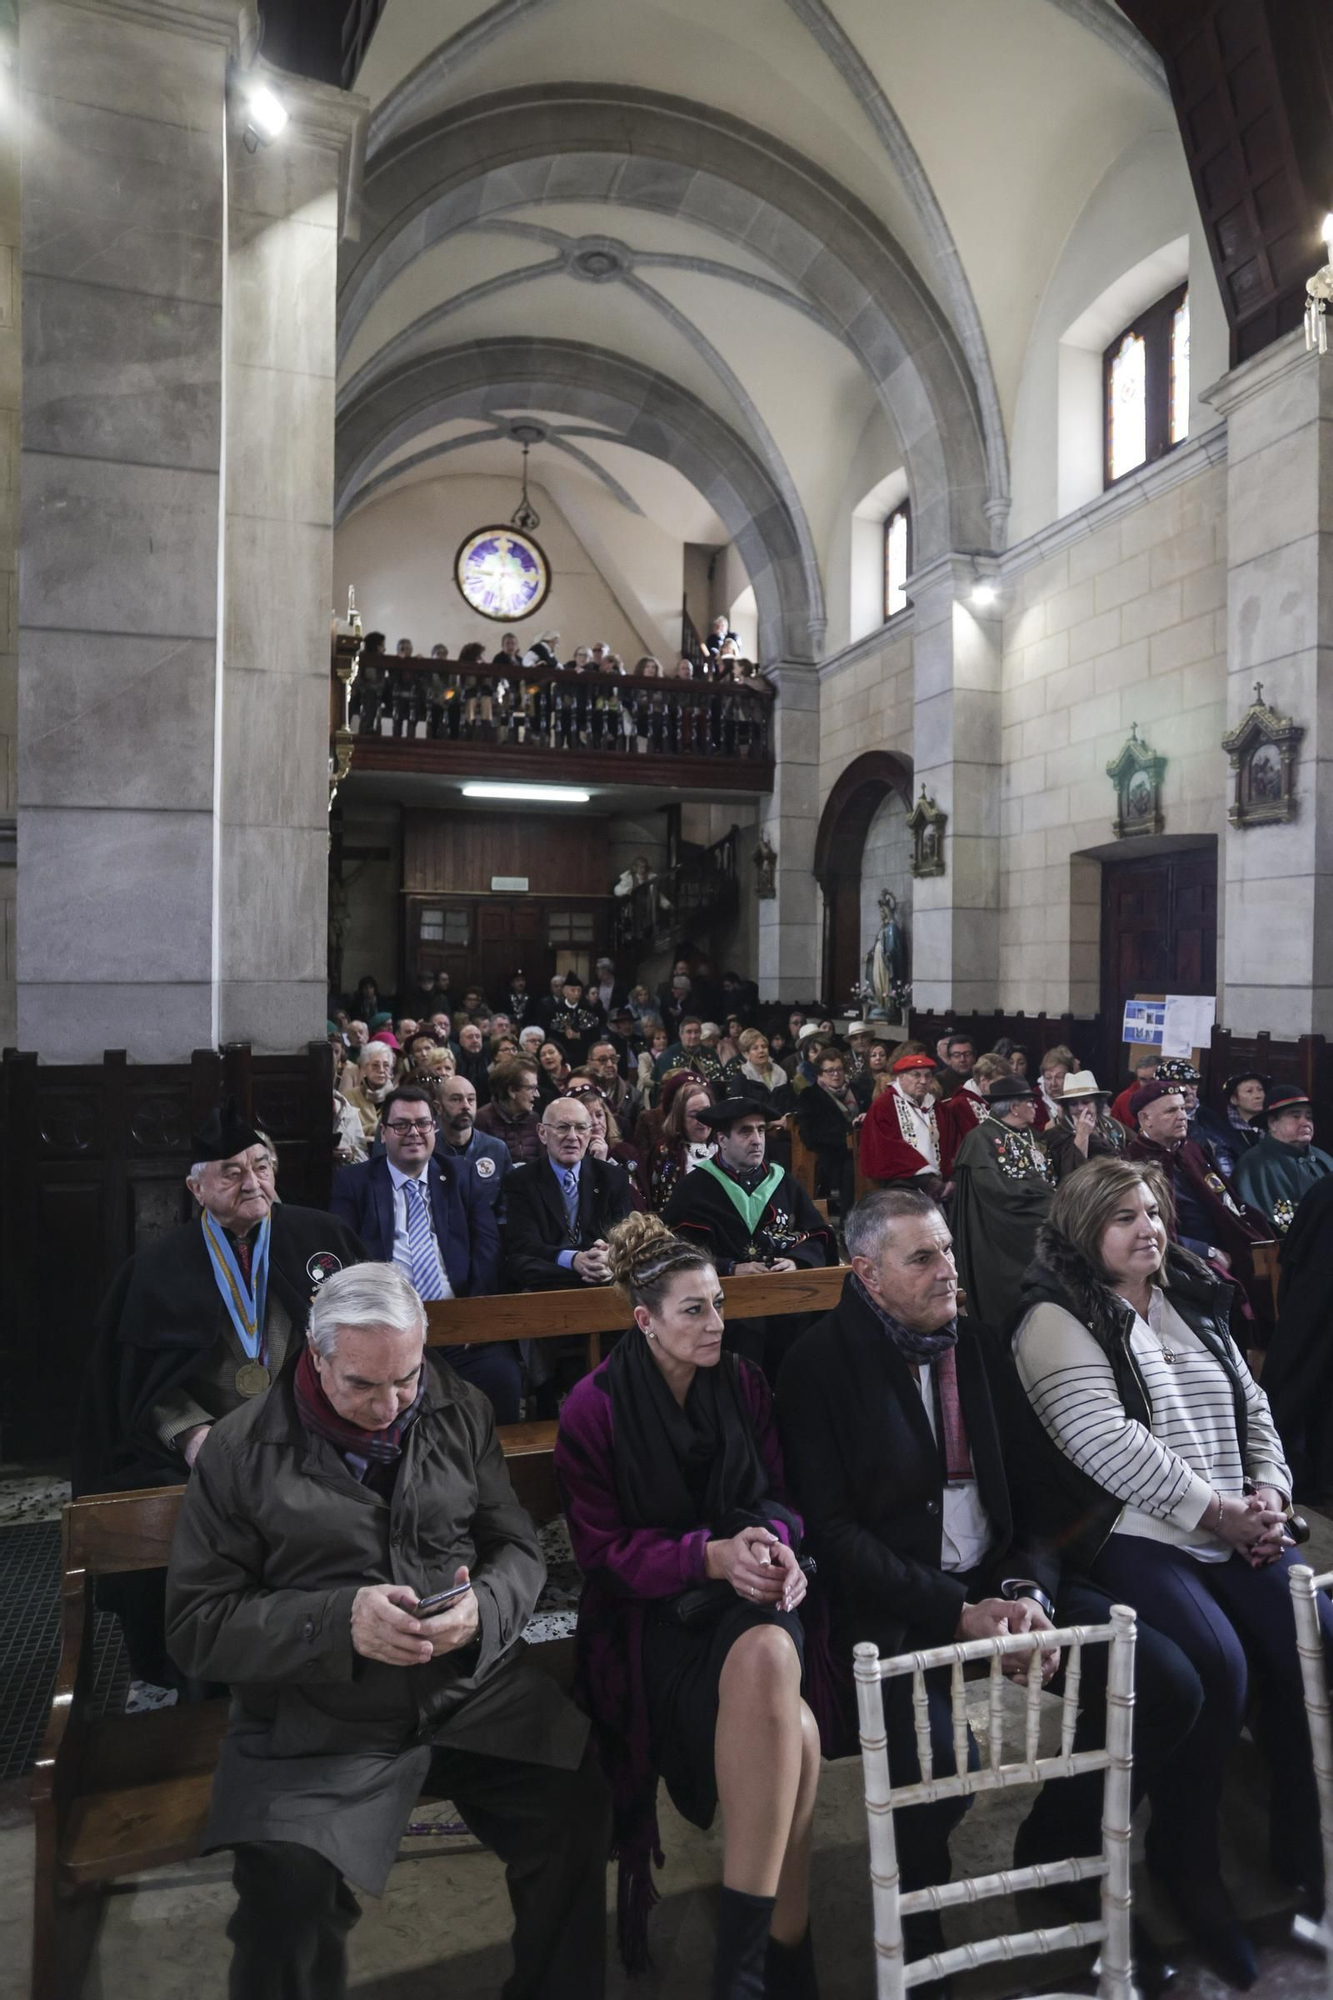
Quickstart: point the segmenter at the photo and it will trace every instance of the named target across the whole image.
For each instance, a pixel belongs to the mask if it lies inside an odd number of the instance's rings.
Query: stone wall
[[[11,120],[0,128],[0,1047],[14,1044],[17,1038],[16,949],[17,698],[18,694],[17,566],[20,359],[19,166],[17,125]]]
[[[912,756],[914,695],[912,613],[901,614],[890,627],[852,649],[821,672],[820,713],[820,798],[822,802],[845,767],[866,750],[893,750],[906,757]]]
[[[1007,1011],[1090,1014],[1098,1008],[1099,871],[1093,853],[1110,845],[1116,798],[1105,770],[1137,722],[1140,735],[1167,760],[1162,795],[1168,837],[1217,835],[1225,830],[1227,762],[1218,745],[1226,727],[1226,470],[1197,452],[1198,469],[1186,480],[1098,521],[1112,495],[1081,514],[1089,529],[1043,559],[1006,566],[1001,722],[1002,726],[1000,1007]],[[1128,859],[1133,847],[1117,842],[1116,853]]]

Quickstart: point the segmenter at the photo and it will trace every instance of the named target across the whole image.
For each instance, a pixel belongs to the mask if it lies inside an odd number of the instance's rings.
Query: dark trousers
[[[517,1348],[512,1342],[476,1343],[465,1348],[452,1348],[444,1351],[448,1364],[459,1376],[486,1395],[492,1404],[497,1425],[517,1424],[521,1417],[521,1374]]]
[[[1140,1623],[1136,1648],[1133,1781],[1135,1803],[1147,1791],[1156,1797],[1174,1748],[1198,1718],[1204,1696],[1199,1677],[1175,1642]],[[1019,1853],[1022,1864],[1099,1852],[1103,1774],[1094,1772],[1044,1784],[1021,1831]],[[961,1798],[901,1809],[894,1816],[903,1888],[913,1889],[947,1881],[950,1876],[949,1838],[971,1802]],[[890,1770],[894,1785],[913,1782],[919,1775],[911,1697],[911,1676],[885,1683],[885,1710]],[[1108,1647],[1084,1649],[1075,1751],[1095,1750],[1104,1746]],[[954,1773],[949,1673],[942,1671],[927,1677],[927,1695],[935,1775]],[[1083,1583],[1063,1585],[1055,1610],[1060,1625],[1108,1624],[1113,1597]],[[979,1768],[979,1750],[969,1731],[969,1769]],[[1062,1673],[1051,1684],[1053,1693],[1062,1692]]]
[[[1223,1563],[1199,1563],[1182,1549],[1140,1537],[1112,1535],[1093,1569],[1098,1583],[1176,1645],[1196,1673],[1203,1691],[1199,1718],[1165,1764],[1161,1789],[1155,1793],[1146,1850],[1150,1865],[1164,1873],[1216,1874],[1218,1866],[1218,1817],[1228,1755],[1240,1731],[1251,1692],[1257,1701],[1257,1727],[1268,1759],[1271,1789],[1270,1844],[1274,1867],[1315,1888],[1323,1881],[1317,1801],[1287,1572],[1301,1552],[1289,1550],[1277,1563],[1255,1571],[1236,1553]],[[1333,1669],[1333,1607],[1323,1594],[1318,1600],[1327,1669]]]
[[[605,1985],[606,1865],[611,1836],[609,1791],[590,1752],[576,1771],[451,1750],[436,1750],[425,1790],[452,1799],[470,1830],[503,1859],[515,1923],[512,1941],[515,1969],[500,1991],[503,2000],[598,2000]],[[338,1869],[310,1847],[270,1840],[236,1847],[233,1879],[239,1900],[226,1932],[234,1945],[229,1987],[230,2000],[343,2000],[347,1992],[346,1938],[361,1911]]]

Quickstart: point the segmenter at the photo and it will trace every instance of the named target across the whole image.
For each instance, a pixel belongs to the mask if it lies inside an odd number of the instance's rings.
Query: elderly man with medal
[[[184,1479],[213,1423],[265,1391],[302,1344],[310,1299],[327,1276],[367,1258],[353,1231],[328,1213],[276,1202],[275,1163],[269,1144],[240,1119],[231,1100],[194,1137],[187,1185],[200,1209],[198,1218],[147,1243],[118,1273],[100,1310],[73,1445],[73,1481],[76,1494],[175,1484]],[[124,1607],[143,1594],[137,1578],[111,1579],[136,1674],[159,1685],[174,1685],[172,1669],[160,1647],[160,1577],[145,1624]]]

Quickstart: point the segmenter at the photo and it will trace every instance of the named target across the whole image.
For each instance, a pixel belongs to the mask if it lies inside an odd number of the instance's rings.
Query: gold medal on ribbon
[[[261,1394],[270,1386],[271,1379],[269,1369],[263,1364],[255,1360],[248,1361],[238,1369],[235,1378],[235,1387],[241,1396],[248,1398]]]

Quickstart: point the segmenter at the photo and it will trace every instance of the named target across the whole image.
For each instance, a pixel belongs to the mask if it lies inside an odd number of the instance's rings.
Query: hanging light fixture
[[[1325,244],[1329,250],[1329,260],[1306,282],[1307,302],[1305,312],[1305,334],[1307,350],[1316,349],[1322,354],[1328,350],[1327,317],[1333,298],[1333,213],[1325,217],[1321,232]]]
[[[528,458],[531,445],[545,434],[537,426],[515,425],[510,432],[522,445],[522,487],[520,503],[510,518],[511,525],[523,532],[530,533],[540,527],[540,516],[530,500],[528,485]]]

